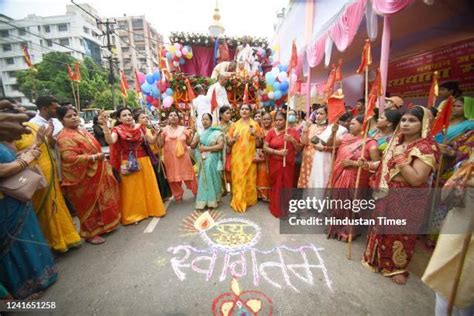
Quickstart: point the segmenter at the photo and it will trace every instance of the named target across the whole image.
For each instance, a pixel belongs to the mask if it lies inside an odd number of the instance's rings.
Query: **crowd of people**
[[[474,99],[462,95],[454,82],[441,85],[440,94],[444,99],[438,107],[404,106],[400,97],[387,98],[385,110],[369,121],[364,120],[365,106],[363,98],[341,116],[337,124],[329,124],[327,104],[315,104],[305,120],[305,114],[286,107],[274,110],[254,109],[251,105],[241,104],[236,122],[231,120],[233,108],[219,103],[218,115],[201,106],[197,112],[197,122],[183,127],[180,110],[170,109],[164,122],[153,125],[142,109],[119,108],[112,119],[100,113],[93,135],[81,128],[79,112],[72,106],[60,106],[53,97],[43,96],[35,100],[39,112],[28,121],[20,106],[5,99],[1,101],[0,160],[0,179],[20,174],[31,165],[38,165],[47,183],[36,191],[30,201],[20,200],[3,193],[0,199],[1,217],[0,297],[25,298],[45,289],[57,279],[52,252],[64,252],[81,244],[82,239],[92,244],[103,244],[105,235],[120,226],[134,224],[149,217],[164,217],[166,213],[163,201],[172,197],[178,203],[183,200],[185,186],[195,197],[195,209],[203,211],[218,208],[224,195],[231,194],[230,206],[235,212],[243,213],[260,200],[267,202],[270,213],[277,218],[284,218],[289,214],[279,199],[284,189],[336,188],[331,198],[351,199],[374,192],[378,197],[374,216],[402,217],[409,211],[414,229],[422,225],[425,212],[429,207],[429,199],[416,196],[416,190],[400,199],[396,189],[405,188],[417,189],[433,187],[441,154],[444,158],[441,186],[450,179],[459,167],[472,164],[474,135]],[[402,285],[408,278],[407,268],[413,255],[417,238],[415,234],[383,234],[375,227],[370,227],[362,264]],[[430,128],[437,111],[443,107],[450,96],[456,99],[446,139],[442,135],[430,136]],[[328,236],[343,241],[352,240],[360,234],[357,227],[335,225],[328,227]],[[447,209],[440,206],[432,220],[433,230],[431,241],[435,243],[441,226],[438,222],[446,217]],[[351,211],[334,209],[330,215],[337,218],[351,217]],[[76,229],[71,214],[80,218],[80,230]],[[110,146],[110,158],[101,151],[104,145]],[[370,125],[368,137],[364,137],[365,123]],[[204,95],[203,87],[196,87],[199,94]],[[220,76],[218,84],[223,84]]]

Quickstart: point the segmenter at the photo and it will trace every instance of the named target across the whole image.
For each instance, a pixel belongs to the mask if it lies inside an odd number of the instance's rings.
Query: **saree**
[[[110,159],[113,167],[120,172],[120,166],[126,162],[131,151],[135,154],[139,167],[139,171],[121,177],[120,186],[120,198],[121,220],[122,224],[126,225],[135,223],[149,217],[163,217],[166,213],[154,174],[152,164],[145,147],[143,130],[139,127],[134,128],[123,125],[118,125],[111,131],[117,133],[118,139],[116,143],[111,146],[111,154]]]
[[[106,159],[102,160],[92,161],[88,160],[88,156],[101,153],[101,148],[100,144],[89,132],[65,128],[58,134],[58,143],[62,164],[62,175],[63,177],[62,186],[69,201],[73,204],[81,223],[80,236],[86,239],[112,231],[119,225],[121,216],[119,205],[120,197],[118,184],[113,174],[112,168]]]
[[[44,290],[56,281],[58,277],[53,258],[50,248],[42,232],[35,213],[30,202],[24,203],[4,195],[0,194],[0,245],[0,284],[3,288],[0,298],[9,294],[16,299],[23,299],[37,292]],[[14,161],[16,157],[15,153],[4,145],[0,143],[0,163],[8,163]]]
[[[266,154],[262,153],[265,158],[264,161],[257,162],[257,183],[256,181],[258,197],[265,201],[269,201],[270,181],[269,169],[268,164],[268,159]],[[271,129],[267,130],[262,128],[264,138]]]
[[[390,228],[390,235],[383,226],[375,225],[370,227],[368,235],[367,244],[362,263],[375,272],[380,272],[385,276],[390,276],[401,274],[408,276],[407,267],[414,253],[417,237],[415,233],[423,223],[426,208],[429,202],[429,195],[424,193],[428,192],[428,182],[416,187],[404,182],[399,182],[392,179],[401,173],[389,148],[379,169],[386,170],[382,175],[387,186],[384,196],[376,201],[375,210],[372,214],[372,218],[383,217],[394,219],[406,219],[407,223],[398,234],[396,225]],[[425,138],[420,138],[407,146],[406,151],[409,163],[412,165],[415,160],[420,160],[427,165],[434,171],[439,157],[439,152],[435,142]],[[394,144],[399,144],[398,140],[394,140]]]
[[[287,147],[288,153],[286,157],[286,164],[284,168],[283,163],[283,157],[276,155],[269,155],[268,159],[270,174],[270,183],[271,187],[270,192],[270,199],[269,208],[272,215],[278,218],[286,216],[287,202],[288,195],[285,191],[282,195],[282,190],[294,187],[293,184],[295,169],[295,162],[296,150],[291,142],[287,142]],[[274,129],[269,132],[265,138],[265,141],[269,147],[275,150],[280,150],[284,149],[284,140],[285,132],[279,133]],[[289,128],[287,134],[293,137],[298,143],[300,139],[299,134],[295,129]]]
[[[231,207],[236,211],[242,213],[246,211],[247,207],[257,203],[256,174],[256,163],[252,162],[256,151],[256,137],[251,136],[249,130],[250,126],[253,126],[256,130],[256,135],[261,135],[261,129],[257,123],[251,119],[245,122],[240,118],[229,130],[228,134],[231,139],[235,135],[239,135],[239,138],[233,146],[231,151],[232,157],[231,165],[232,175],[232,194]]]
[[[201,210],[208,208],[217,208],[222,194],[222,173],[223,169],[222,158],[222,151],[200,153],[196,148],[196,160],[198,163],[198,188],[196,200],[196,209]],[[223,135],[219,127],[209,127],[203,131],[198,142],[204,146],[215,146],[223,136]]]
[[[40,147],[41,151],[41,155],[38,159],[38,164],[48,183],[46,188],[37,191],[32,198],[33,207],[36,213],[45,237],[52,249],[58,252],[65,252],[71,247],[75,246],[81,243],[81,237],[77,231],[65,201],[61,189],[56,165],[57,163],[53,157],[53,151],[45,141]],[[32,129],[32,133],[28,135],[24,134],[20,140],[15,143],[18,150],[23,150],[29,148],[35,143],[37,131],[39,126],[31,122],[25,123]]]
[[[161,196],[163,200],[169,199],[172,195],[170,187],[166,178],[166,174],[164,166],[162,151],[156,144],[150,144],[150,148],[151,152],[156,158],[156,163],[152,163]],[[151,130],[147,128],[147,134],[151,134]]]
[[[309,129],[308,134],[308,143],[304,144],[305,145],[302,156],[302,163],[299,176],[297,188],[307,188],[309,181],[311,173],[313,162],[313,158],[316,152],[316,150],[311,142],[311,140],[314,136],[318,136],[326,129],[327,125],[322,125],[312,124]]]
[[[331,188],[334,188],[331,196],[333,200],[354,200],[355,196],[358,168],[350,167],[344,167],[342,163],[345,159],[356,160],[362,157],[369,161],[370,159],[370,150],[378,145],[376,141],[368,137],[364,151],[362,153],[363,141],[363,136],[354,136],[350,133],[343,136],[342,141],[338,149],[335,164],[333,170],[333,176]],[[350,225],[329,225],[328,236],[334,238],[347,238],[351,232],[353,236],[357,236],[359,226],[352,227],[352,232]],[[367,194],[367,190],[369,186],[369,178],[370,174],[368,170],[361,170],[357,192],[357,199],[363,199]],[[331,210],[331,216],[338,219],[350,218],[355,215],[351,209],[342,209],[336,208]]]
[[[233,124],[233,121],[228,124],[224,124],[221,122],[220,124],[221,130],[225,138],[224,153],[223,161],[224,165],[224,175],[223,179],[225,187],[226,185],[225,191],[231,192],[231,178],[232,180],[231,173],[231,147],[229,146],[227,138],[228,132],[230,128]]]

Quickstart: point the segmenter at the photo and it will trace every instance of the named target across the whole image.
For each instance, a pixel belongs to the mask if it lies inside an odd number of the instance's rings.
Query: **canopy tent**
[[[385,18],[386,25],[385,32],[390,30],[388,40],[385,33],[385,62],[381,66],[388,70],[388,53],[390,53],[390,61],[394,61],[461,41],[474,38],[474,2],[467,0],[446,1],[437,0],[431,5],[427,5],[426,1],[386,0],[324,1],[315,0],[311,6],[311,1],[293,1],[285,19],[277,30],[273,43],[279,45],[279,61],[286,62],[289,58],[291,40],[296,39],[300,64],[306,72],[309,65],[313,67],[310,74],[311,83],[325,83],[328,74],[327,65],[337,62],[340,57],[344,60],[343,68],[344,86],[346,100],[355,101],[363,96],[363,76],[354,74],[359,64],[364,43],[366,38],[371,37],[374,64],[380,64],[383,39],[380,30],[384,29],[384,18],[373,14],[378,10],[397,13],[392,17]],[[312,29],[312,36],[303,35]],[[307,10],[312,10],[314,14],[308,14]],[[333,41],[337,49],[332,49]]]

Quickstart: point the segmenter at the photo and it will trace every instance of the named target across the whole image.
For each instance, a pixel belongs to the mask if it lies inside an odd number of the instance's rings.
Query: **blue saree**
[[[37,292],[44,290],[57,280],[57,274],[54,263],[52,254],[48,244],[45,239],[41,230],[31,203],[24,203],[0,193],[0,283],[8,293],[16,299],[23,299]],[[0,144],[0,163],[8,163],[14,161],[16,157],[14,152],[3,144]]]

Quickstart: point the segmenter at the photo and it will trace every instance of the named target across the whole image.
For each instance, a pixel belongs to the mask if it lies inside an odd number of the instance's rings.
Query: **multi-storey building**
[[[101,47],[103,43],[103,36],[94,19],[76,6],[72,5],[66,5],[66,15],[43,17],[32,14],[23,19],[15,20],[0,14],[0,96],[6,96],[15,98],[25,104],[30,103],[18,89],[15,73],[28,67],[23,58],[22,46],[27,45],[33,63],[42,62],[42,55],[52,52],[63,52],[81,60],[87,55],[101,65]],[[96,10],[88,4],[80,4],[83,8],[97,16]]]

